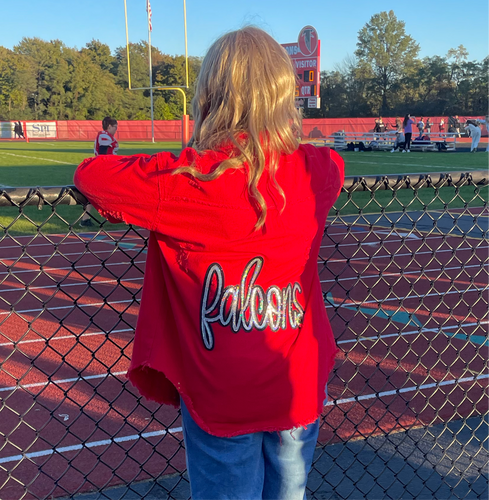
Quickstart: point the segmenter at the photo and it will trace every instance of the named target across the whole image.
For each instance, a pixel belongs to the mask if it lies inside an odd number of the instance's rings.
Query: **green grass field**
[[[41,186],[64,186],[73,184],[73,175],[77,165],[86,158],[93,156],[93,143],[83,142],[0,142],[0,187]],[[394,174],[411,174],[484,170],[488,168],[488,154],[481,152],[476,154],[464,153],[413,152],[409,154],[382,152],[342,152],[341,156],[345,159],[346,176]],[[404,205],[411,210],[419,210],[427,206],[432,210],[439,209],[483,206],[481,198],[474,195],[474,187],[463,187],[456,194],[454,188],[443,188],[434,196],[434,189],[423,189],[416,192],[409,190],[401,190],[395,193],[378,191],[373,198],[370,192],[354,192],[349,201],[346,194],[342,194],[336,206],[341,210],[341,214],[368,213],[379,212],[382,205],[388,211],[400,211]],[[22,216],[16,207],[0,207],[0,228],[12,234],[30,234],[40,231],[44,233],[66,233],[69,227],[76,231],[83,231],[77,224],[83,210],[82,206],[59,206],[54,213],[48,206],[39,211],[36,207],[24,207]],[[120,156],[141,153],[152,154],[161,151],[171,151],[178,156],[181,149],[180,142],[159,143],[137,142],[122,143],[119,152]],[[484,200],[488,199],[487,188],[482,188],[481,193]],[[104,223],[105,229],[122,227]]]

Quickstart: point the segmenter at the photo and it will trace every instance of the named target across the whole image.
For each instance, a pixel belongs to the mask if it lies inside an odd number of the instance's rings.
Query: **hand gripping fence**
[[[330,380],[314,462],[307,486],[308,499],[485,499],[488,495],[488,369],[488,242],[487,171],[465,173],[348,177],[341,196],[331,212],[324,233],[318,265],[324,299],[340,351]],[[74,187],[6,188],[0,194],[0,438],[0,496],[2,500],[63,498],[96,499],[186,499],[190,497],[179,411],[144,400],[126,379],[143,278],[148,232],[137,227],[107,224],[91,209],[92,227],[78,227],[86,200]]]

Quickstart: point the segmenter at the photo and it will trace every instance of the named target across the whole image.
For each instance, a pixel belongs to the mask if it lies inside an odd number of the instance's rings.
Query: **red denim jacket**
[[[257,205],[249,195],[245,169],[229,170],[213,181],[200,181],[187,174],[171,174],[179,166],[193,164],[203,172],[210,172],[228,157],[229,150],[199,154],[191,148],[184,149],[178,159],[171,153],[127,157],[101,156],[85,160],[75,172],[75,184],[101,214],[113,222],[122,221],[149,229],[150,233],[142,296],[128,378],[149,399],[178,407],[181,395],[195,421],[206,431],[217,436],[233,436],[252,432],[284,430],[313,422],[321,414],[325,387],[337,351],[326,312],[319,280],[317,259],[327,215],[338,196],[344,180],[344,163],[339,155],[328,148],[301,145],[295,153],[281,157],[276,179],[285,194],[285,202],[265,170],[258,185],[268,208],[265,226],[256,232]]]

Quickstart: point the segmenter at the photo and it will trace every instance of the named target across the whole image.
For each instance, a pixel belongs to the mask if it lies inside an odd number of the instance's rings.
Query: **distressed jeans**
[[[278,432],[259,432],[226,438],[213,436],[201,429],[192,418],[181,400],[184,439],[186,450],[187,468],[190,480],[192,500],[302,500],[306,498],[305,491],[309,471],[311,466],[319,430],[319,419],[306,427]]]

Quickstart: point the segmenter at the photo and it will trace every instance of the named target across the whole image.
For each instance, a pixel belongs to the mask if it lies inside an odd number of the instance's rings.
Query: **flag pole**
[[[154,113],[153,96],[152,73],[152,66],[151,33],[152,29],[151,18],[152,13],[151,12],[150,0],[147,0],[148,25],[148,47],[149,55],[148,53],[149,65],[150,101],[151,107],[151,131],[152,143],[156,142],[155,141],[154,134]]]

